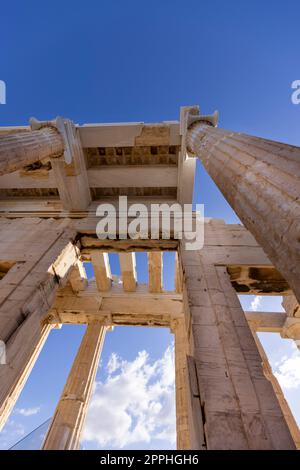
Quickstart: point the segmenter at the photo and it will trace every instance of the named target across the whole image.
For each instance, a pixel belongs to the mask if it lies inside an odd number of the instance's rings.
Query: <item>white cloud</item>
[[[10,418],[7,422],[4,428],[1,432],[0,435],[0,449],[3,450],[10,448],[13,445],[18,441],[24,437],[25,433],[25,427],[21,424]]]
[[[254,311],[258,311],[259,307],[261,307],[262,297],[263,296],[255,296],[255,297],[251,303],[250,308],[250,310]]]
[[[128,445],[135,445],[143,443],[150,443],[154,439],[167,441],[173,446],[175,442],[175,431],[174,354],[173,347],[168,347],[162,358],[154,362],[150,361],[149,354],[145,351],[139,352],[136,358],[131,362],[118,357],[114,352],[110,357],[107,366],[108,376],[105,381],[96,383],[95,391],[90,405],[83,437],[83,441],[95,442],[99,447],[108,447],[123,448]]]
[[[26,417],[29,416],[35,415],[39,413],[40,411],[40,407],[38,406],[39,407],[25,408],[19,408],[15,409],[15,413],[19,414]]]
[[[296,348],[290,357],[283,356],[281,360],[276,363],[274,369],[274,374],[279,382],[283,389],[295,389],[300,386],[300,356],[299,352]]]
[[[122,363],[120,359],[116,353],[112,353],[107,364],[106,368],[109,374],[112,374],[118,370],[122,365]]]

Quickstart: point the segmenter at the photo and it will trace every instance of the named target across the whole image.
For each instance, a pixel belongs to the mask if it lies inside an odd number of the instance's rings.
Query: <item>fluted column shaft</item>
[[[298,427],[297,423],[291,411],[288,403],[285,398],[279,383],[276,377],[273,372],[264,349],[256,332],[252,331],[253,336],[255,341],[262,360],[262,364],[265,376],[270,381],[272,385],[280,406],[293,439],[296,447],[299,451],[300,448],[300,431]]]
[[[25,132],[12,134],[0,135],[0,175],[13,172],[25,166],[48,157],[57,157],[62,155],[64,151],[64,146],[63,139],[59,132],[53,127],[45,127],[39,130]]]
[[[87,410],[98,365],[107,327],[95,322],[88,325],[63,391],[43,446],[43,450],[67,450],[78,449],[80,442],[80,438],[86,415]]]
[[[251,232],[275,266],[288,281],[300,303],[300,148],[277,142],[219,129],[199,121],[191,125],[187,133],[187,150],[199,158],[207,171],[247,229]]]

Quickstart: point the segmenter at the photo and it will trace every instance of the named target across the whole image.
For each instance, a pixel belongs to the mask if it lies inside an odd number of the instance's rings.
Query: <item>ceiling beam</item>
[[[148,145],[180,145],[181,141],[179,133],[179,122],[173,121],[169,121],[155,124],[145,124],[142,122],[118,123],[88,124],[78,127],[83,147],[128,147]]]
[[[100,292],[105,291],[110,291],[112,281],[108,253],[103,252],[95,250],[91,254],[91,260],[93,267],[97,287]]]
[[[73,291],[75,293],[85,290],[88,284],[88,281],[86,272],[82,262],[78,260],[77,264],[73,268],[69,277],[69,281]]]
[[[141,166],[133,165],[129,166],[120,165],[116,166],[106,166],[92,167],[85,171],[87,175],[89,188],[122,188],[133,187],[137,188],[148,187],[177,187],[177,167],[165,165],[158,165],[154,166],[146,165]],[[6,175],[0,176],[0,187],[3,189],[16,189],[27,188],[31,189],[38,188],[57,188],[61,191],[71,191],[68,187],[69,179],[72,175],[70,171],[71,167],[66,165],[63,159],[58,158],[52,161],[52,170],[43,169],[31,170],[20,170]],[[64,198],[68,197],[63,194]]]
[[[175,274],[174,272],[175,278],[174,282],[175,286],[175,292],[180,293],[182,292],[182,282],[180,272],[180,266],[178,252],[176,252],[175,255]]]
[[[150,166],[151,165],[135,166],[136,165],[127,166],[119,165],[111,167],[109,166],[93,167],[87,170],[89,185],[90,187],[101,188],[121,188],[134,187],[138,188],[145,187],[177,187],[177,167],[164,165]]]
[[[112,325],[110,324],[128,325],[169,326],[172,321],[182,317],[183,313],[182,295],[174,293],[163,293],[155,294],[149,293],[147,286],[138,286],[135,293],[124,292],[121,285],[113,286],[109,292],[100,293],[93,281],[86,290],[75,295],[70,287],[66,287],[58,292],[56,299],[46,318],[45,322],[53,324],[60,323],[87,323],[93,320],[102,320],[103,324]]]
[[[158,240],[144,239],[134,239],[120,240],[100,239],[96,237],[86,236],[82,236],[80,239],[82,251],[81,252],[82,259],[89,262],[93,249],[99,249],[108,252],[145,252],[154,250],[155,251],[175,251],[178,246],[178,240],[168,240],[162,239]],[[97,221],[94,225],[94,232],[95,230]]]
[[[120,253],[119,256],[123,286],[125,292],[134,292],[136,289],[136,284],[137,280],[136,273],[136,267],[135,252],[129,253]]]
[[[163,254],[161,251],[153,251],[148,253],[148,261],[149,283],[149,292],[156,293],[162,292],[162,284]]]
[[[253,330],[257,332],[276,332],[280,333],[282,329],[287,318],[286,313],[282,312],[273,312],[245,311],[245,315],[248,322]]]

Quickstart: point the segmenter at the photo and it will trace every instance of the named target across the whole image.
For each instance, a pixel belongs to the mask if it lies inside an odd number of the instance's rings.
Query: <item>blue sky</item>
[[[1,3],[0,11],[0,79],[7,83],[7,104],[0,107],[0,125],[27,125],[29,117],[34,116],[40,119],[50,119],[58,115],[66,116],[78,123],[136,121],[153,122],[178,119],[180,105],[199,104],[205,114],[217,109],[221,112],[219,126],[294,144],[300,145],[299,123],[300,107],[291,103],[291,82],[300,78],[299,63],[299,32],[300,2],[289,0],[284,2],[216,0],[210,2],[197,0],[161,0],[59,1],[43,2],[26,0]],[[0,445],[9,445],[48,418],[52,412],[85,328],[76,326],[64,326],[61,330],[53,331],[36,365],[4,433],[0,437]],[[154,371],[151,380],[163,383],[160,360],[172,342],[172,336],[165,330],[119,328],[108,334],[97,379],[108,388],[110,371],[107,365],[113,352],[123,359],[111,374],[125,375],[129,363],[134,363],[140,351],[148,351],[150,358],[143,357],[143,369],[150,363]],[[229,223],[238,222],[235,215],[199,163],[197,169],[194,202],[205,203],[205,215],[224,219]],[[290,359],[295,353],[290,343],[271,336],[264,340],[270,357],[274,357],[274,364],[280,360],[275,354],[281,347]],[[153,430],[150,441],[143,446],[172,446],[170,439],[156,438],[160,430]],[[138,259],[138,274],[140,283],[146,278],[145,260],[141,254]],[[285,388],[299,416],[296,395],[299,391],[299,387]],[[169,398],[170,411],[168,420],[172,414],[168,383],[161,393]],[[142,386],[141,391],[151,395],[151,382]],[[271,301],[263,300],[263,308],[274,309]],[[111,259],[113,270],[116,275],[119,269],[116,260]],[[249,310],[253,299],[249,298],[242,303]],[[164,260],[166,267],[172,265],[172,255]],[[165,277],[165,284],[170,289],[171,275]],[[143,445],[128,443],[124,447]],[[273,300],[278,310],[279,301]]]

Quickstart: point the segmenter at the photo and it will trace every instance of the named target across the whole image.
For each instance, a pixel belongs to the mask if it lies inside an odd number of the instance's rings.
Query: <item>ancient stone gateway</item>
[[[0,128],[0,302],[0,339],[6,345],[6,364],[0,364],[0,426],[4,425],[51,329],[63,323],[87,323],[87,329],[70,372],[44,443],[44,449],[77,449],[106,331],[115,325],[142,325],[169,327],[175,336],[177,443],[178,449],[294,449],[300,446],[299,431],[256,335],[256,331],[275,331],[300,343],[300,148],[216,128],[217,115],[202,116],[197,107],[183,107],[179,122],[75,125],[64,118],[42,123],[32,119],[30,127]],[[147,209],[152,204],[190,204],[192,200],[196,156],[200,160],[244,225],[228,225],[219,219],[204,219],[204,248],[191,251],[186,249],[185,241],[177,238],[174,229],[166,238],[159,221],[157,238],[130,238],[124,228],[124,213],[118,211],[118,196],[125,195],[130,203],[143,203]],[[237,297],[239,293],[284,295],[285,313],[244,312]],[[116,237],[99,238],[96,233],[98,205],[105,202],[116,208]],[[166,293],[162,287],[162,252],[176,251],[175,291]],[[135,269],[135,253],[139,251],[148,252],[149,286],[138,286]],[[111,251],[119,254],[123,284],[115,283],[110,272],[108,255]],[[96,281],[88,281],[83,262],[92,262]]]

